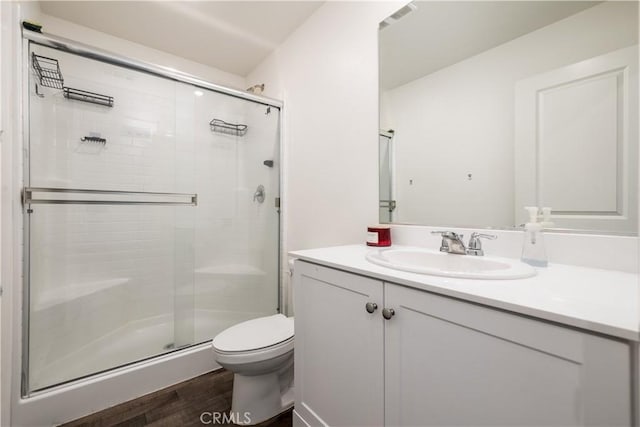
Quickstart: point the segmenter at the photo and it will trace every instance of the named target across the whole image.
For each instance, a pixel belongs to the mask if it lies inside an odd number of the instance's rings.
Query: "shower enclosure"
[[[117,63],[32,41],[28,43],[28,98],[25,104],[24,223],[24,270],[22,370],[22,396],[205,342],[232,324],[279,311],[279,106],[263,100],[222,91]]]

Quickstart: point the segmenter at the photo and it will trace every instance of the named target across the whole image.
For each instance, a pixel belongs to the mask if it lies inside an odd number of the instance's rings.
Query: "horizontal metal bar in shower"
[[[68,99],[80,101],[90,103],[107,107],[113,107],[114,103],[114,99],[112,96],[99,94],[94,92],[63,86],[63,96]]]
[[[22,29],[23,37],[36,44],[56,49],[103,62],[136,70],[182,82],[246,100],[280,109],[283,105],[282,101],[214,84],[198,78],[192,75],[167,67],[126,57],[65,38],[43,33],[34,32]]]
[[[197,194],[183,193],[144,192],[111,190],[70,189],[60,188],[28,187],[24,187],[23,194],[23,205],[34,204],[60,204],[73,205],[77,204],[100,205],[174,205],[197,206]],[[95,198],[95,196],[102,196],[102,198]]]

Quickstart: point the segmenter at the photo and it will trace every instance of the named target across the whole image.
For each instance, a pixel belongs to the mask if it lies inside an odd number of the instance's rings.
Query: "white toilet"
[[[231,414],[235,417],[235,424],[254,424],[267,420],[292,407],[294,402],[293,383],[294,319],[288,318],[281,314],[244,321],[225,330],[213,338],[213,350],[217,363],[234,373],[234,379]]]

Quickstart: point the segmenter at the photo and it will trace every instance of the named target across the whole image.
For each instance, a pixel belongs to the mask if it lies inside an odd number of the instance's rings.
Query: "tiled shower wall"
[[[273,203],[278,190],[278,165],[272,168],[263,165],[264,159],[278,161],[278,110],[225,95],[37,46],[36,53],[59,59],[66,86],[114,96],[114,108],[65,99],[59,89],[37,87],[43,98],[35,93],[35,78],[30,85],[30,186],[151,192],[198,193],[198,206],[150,206],[32,205],[30,249],[30,384],[32,390],[167,351],[173,346],[182,346],[212,338],[219,330],[241,320],[275,312],[277,301],[278,216]],[[116,358],[74,370],[74,359],[86,354],[87,348],[100,348],[101,339],[107,345],[119,335],[137,334],[136,348],[125,346]],[[245,137],[213,133],[207,124],[213,118],[250,125]],[[267,200],[262,204],[253,201],[253,193],[259,183],[267,187]],[[108,141],[104,145],[79,141],[81,137],[98,134]],[[165,325],[158,337],[144,331],[151,325]],[[69,373],[51,374],[52,367],[69,366]]]

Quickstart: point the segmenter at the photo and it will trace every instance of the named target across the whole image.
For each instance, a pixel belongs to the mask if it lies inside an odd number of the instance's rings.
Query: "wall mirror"
[[[380,221],[386,223],[420,224],[438,226],[514,228],[526,221],[524,206],[551,207],[552,228],[636,235],[638,222],[638,2],[617,1],[418,1],[408,4],[379,24],[380,110],[379,154],[380,168]]]

